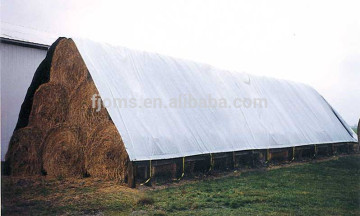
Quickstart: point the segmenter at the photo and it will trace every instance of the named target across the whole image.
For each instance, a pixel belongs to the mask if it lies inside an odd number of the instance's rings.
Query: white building
[[[1,160],[4,161],[10,139],[18,119],[19,112],[23,101],[34,74],[38,66],[45,57],[49,47],[56,39],[56,37],[47,33],[41,32],[31,29],[5,23],[0,23],[1,34],[0,35],[0,59],[1,81]]]

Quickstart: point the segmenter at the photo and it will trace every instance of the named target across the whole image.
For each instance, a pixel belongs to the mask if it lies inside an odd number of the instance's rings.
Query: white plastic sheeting
[[[107,109],[123,140],[131,161],[163,159],[210,153],[225,152],[254,149],[278,148],[314,144],[345,142],[357,142],[356,136],[350,128],[320,95],[312,88],[304,84],[222,70],[206,65],[145,52],[135,51],[126,48],[97,43],[82,39],[74,39],[103,100],[107,103]],[[202,107],[172,108],[166,106],[181,96],[190,95],[197,100],[210,98],[226,100],[228,108],[206,108]],[[267,107],[252,106],[248,108],[235,108],[233,102],[237,97],[244,100],[253,99],[266,99]],[[120,103],[108,105],[114,99],[135,99],[137,106],[133,108]],[[156,100],[160,99],[162,106],[149,108],[140,107],[147,98]]]

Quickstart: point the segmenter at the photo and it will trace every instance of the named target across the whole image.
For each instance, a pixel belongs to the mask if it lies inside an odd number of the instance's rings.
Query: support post
[[[180,177],[180,178],[177,179],[180,180],[184,177],[185,169],[185,157],[183,157],[182,160],[182,173]]]
[[[214,154],[210,153],[210,166],[209,170],[210,172],[213,168],[214,162],[213,155]]]
[[[140,185],[146,185],[151,184],[152,172],[152,162],[153,161],[149,160],[149,178],[143,183]]]
[[[314,146],[314,153],[313,158],[316,158],[318,150],[317,147],[316,143]]]
[[[255,167],[255,154],[253,149],[251,152],[251,155],[252,167]]]
[[[270,149],[267,149],[266,158],[266,163],[270,162],[271,158],[271,154]]]
[[[128,187],[133,188],[137,187],[136,186],[136,166],[131,160],[128,165],[127,173],[128,179]]]
[[[176,177],[177,163],[172,163],[171,166],[171,178],[173,179],[177,178]]]
[[[236,160],[236,154],[234,151],[232,155],[233,155],[233,168],[236,168],[237,167]]]

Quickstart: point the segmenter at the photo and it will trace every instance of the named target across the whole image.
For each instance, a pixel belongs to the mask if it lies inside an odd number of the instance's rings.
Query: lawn
[[[79,180],[47,179],[38,180],[32,179],[27,180],[11,179],[7,177],[2,177],[2,214],[7,215],[25,215],[30,214],[34,215],[65,214],[76,215],[80,214],[95,215],[208,215],[330,215],[360,215],[360,155],[351,155],[349,156],[333,157],[328,160],[314,160],[310,162],[245,172],[240,171],[229,173],[221,177],[211,177],[206,180],[184,180],[179,183],[153,187],[155,188],[143,187],[136,189],[130,189],[112,182],[104,181],[88,178]]]

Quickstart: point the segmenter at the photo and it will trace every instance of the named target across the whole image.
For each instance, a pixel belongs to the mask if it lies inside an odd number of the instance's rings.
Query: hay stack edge
[[[303,146],[342,143],[357,144],[357,136],[335,110],[312,88],[303,84],[216,69],[210,66],[149,53],[136,51],[80,39],[59,38],[50,48],[46,57],[36,71],[21,108],[17,125],[10,142],[5,165],[9,175],[45,175],[57,177],[80,177],[91,176],[122,181],[132,181],[132,187],[136,175],[146,179],[155,174],[152,166],[161,165],[175,176],[184,171],[187,157],[210,155],[210,167],[215,154],[233,157],[232,165],[236,160],[237,152],[252,150],[258,150],[261,154],[268,149],[288,149]],[[183,95],[190,94],[195,98],[207,98],[209,94],[215,98],[224,98],[231,102],[235,98],[254,98],[266,100],[266,107],[229,109],[223,108],[197,108],[185,109],[126,107],[115,105],[102,109],[98,112],[92,106],[92,98],[95,93],[103,99],[130,98],[160,98],[163,103]],[[145,169],[143,177],[140,173],[141,167]],[[173,161],[166,164],[160,161]]]

